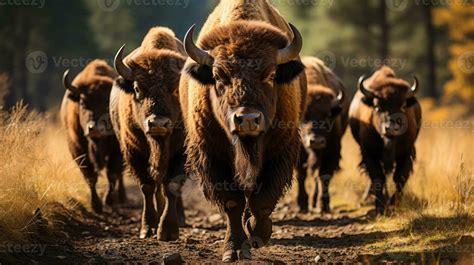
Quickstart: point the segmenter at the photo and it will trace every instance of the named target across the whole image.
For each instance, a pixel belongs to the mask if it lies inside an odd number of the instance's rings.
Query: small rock
[[[314,262],[316,262],[316,263],[322,258],[318,255],[314,258]]]
[[[163,258],[163,264],[168,265],[179,265],[183,264],[183,261],[181,255],[178,253],[173,253],[169,254],[165,254]]]

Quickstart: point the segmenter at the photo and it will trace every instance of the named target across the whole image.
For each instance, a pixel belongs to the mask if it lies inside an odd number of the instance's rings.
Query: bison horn
[[[377,96],[369,89],[364,86],[364,83],[367,79],[365,75],[362,75],[359,79],[358,84],[358,88],[365,96],[369,98],[373,98]]]
[[[414,75],[413,78],[414,78],[414,82],[408,93],[407,98],[414,97],[418,91],[419,85],[419,81],[416,75]]]
[[[74,86],[73,86],[69,78],[69,74],[70,70],[68,69],[64,72],[62,80],[63,86],[64,88],[73,92],[77,92],[79,90]]]
[[[132,70],[123,62],[123,54],[125,46],[125,43],[118,51],[115,57],[114,62],[115,68],[118,74],[124,78],[125,79],[131,81],[133,80]]]
[[[336,107],[340,106],[343,102],[345,98],[345,94],[343,90],[341,89],[340,89],[337,96],[336,97],[333,101],[332,103],[332,107]]]
[[[303,40],[301,34],[297,28],[293,25],[290,23],[289,25],[291,28],[293,32],[294,38],[291,44],[285,48],[281,49],[278,51],[277,60],[277,64],[279,65],[287,63],[293,60],[298,57],[303,45]]]
[[[191,58],[198,63],[202,65],[206,65],[210,66],[214,63],[214,59],[208,52],[201,49],[197,47],[193,40],[193,36],[196,24],[192,25],[188,31],[185,36],[184,43],[184,47],[186,52],[190,58]]]

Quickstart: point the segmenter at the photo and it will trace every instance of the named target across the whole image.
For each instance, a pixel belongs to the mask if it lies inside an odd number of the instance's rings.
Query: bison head
[[[415,96],[418,90],[419,83],[418,78],[414,75],[414,82],[411,86],[406,81],[396,78],[393,71],[389,67],[384,67],[373,75],[369,81],[371,81],[370,88],[365,85],[366,78],[363,75],[358,81],[358,89],[364,94],[363,103],[373,108],[372,123],[378,133],[386,142],[400,135],[404,134],[408,126],[405,112],[407,108],[411,107],[416,101]]]
[[[235,165],[238,176],[242,179],[241,183],[249,183],[244,179],[250,179],[254,180],[259,173],[262,162],[261,158],[263,142],[262,138],[268,131],[274,121],[277,111],[278,94],[281,89],[290,89],[288,85],[303,72],[304,67],[298,59],[299,53],[302,47],[302,37],[296,28],[291,25],[295,37],[290,43],[284,33],[278,29],[264,22],[257,22],[239,21],[226,26],[216,28],[204,35],[200,45],[202,49],[197,47],[193,40],[194,24],[187,33],[184,42],[186,52],[195,62],[188,64],[185,70],[190,76],[204,87],[209,90],[209,98],[214,116],[235,147]]]
[[[109,99],[110,92],[115,74],[112,68],[108,66],[105,62],[99,61],[95,61],[90,64],[71,82],[69,76],[69,70],[65,70],[63,77],[63,85],[65,89],[69,91],[69,98],[79,103],[79,120],[85,136],[90,139],[98,139],[114,133],[111,128],[110,118],[108,113]]]
[[[322,86],[317,86],[310,90],[308,101],[308,107],[304,117],[304,121],[302,125],[303,143],[306,149],[317,151],[326,148],[328,138],[334,125],[335,121],[341,112],[342,110],[342,104],[344,101],[345,95],[343,91],[336,92],[330,88]]]
[[[139,128],[147,137],[156,138],[161,138],[169,136],[180,117],[180,111],[178,99],[178,89],[181,69],[184,64],[185,58],[176,52],[169,50],[157,50],[142,52],[135,52],[129,57],[128,64],[125,63],[123,58],[124,44],[117,53],[115,59],[115,67],[120,76],[123,78],[120,82],[119,87],[126,93],[133,95],[132,107],[134,115],[133,119],[135,123]]]

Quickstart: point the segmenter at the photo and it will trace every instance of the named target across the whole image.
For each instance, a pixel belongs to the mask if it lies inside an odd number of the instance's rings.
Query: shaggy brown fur
[[[341,140],[347,127],[348,119],[349,100],[345,96],[343,101],[338,106],[333,106],[333,102],[341,90],[345,93],[346,89],[342,82],[331,69],[324,65],[324,62],[317,58],[313,57],[304,57],[303,61],[308,79],[308,85],[307,108],[302,125],[303,147],[301,151],[301,156],[300,163],[296,172],[299,184],[298,197],[298,204],[302,212],[308,211],[308,196],[304,184],[307,175],[312,176],[319,167],[319,175],[317,178],[317,188],[313,198],[313,203],[314,207],[318,206],[323,212],[329,212],[329,195],[328,188],[330,180],[335,171],[339,169],[340,154],[341,146]]]
[[[213,76],[203,80],[193,72],[193,68],[209,66],[200,66],[192,60],[187,61],[180,85],[180,100],[187,132],[187,169],[200,180],[206,198],[218,205],[227,216],[227,232],[224,245],[223,261],[248,258],[250,254],[243,244],[249,238],[258,237],[265,243],[271,237],[271,221],[269,217],[279,199],[291,185],[293,168],[296,163],[301,144],[298,129],[305,104],[306,80],[304,72],[294,71],[296,76],[280,83],[278,70],[285,69],[290,73],[297,68],[291,68],[291,64],[280,66],[276,65],[276,54],[279,49],[288,45],[291,32],[287,24],[277,11],[265,1],[239,1],[221,1],[208,19],[201,32],[198,42],[201,48],[208,50],[214,59]],[[257,137],[243,138],[231,133],[230,124],[232,113],[240,107],[250,107],[263,113],[265,121],[265,129],[263,134]],[[245,233],[242,225],[242,217],[245,207],[248,211],[244,217]],[[277,72],[275,80],[268,78]]]
[[[178,218],[184,223],[181,201],[179,197],[179,186],[184,180],[184,132],[182,128],[182,117],[179,106],[178,95],[178,88],[181,70],[186,59],[180,52],[176,44],[174,35],[170,29],[157,27],[152,29],[146,37],[141,47],[135,51],[125,60],[132,70],[133,80],[118,79],[113,88],[110,109],[114,129],[119,139],[127,167],[132,175],[139,181],[144,200],[144,207],[142,215],[142,225],[140,233],[141,238],[150,237],[154,235],[159,224],[158,238],[165,241],[178,239],[179,234],[178,223]],[[171,131],[163,135],[158,135],[147,131],[148,122],[151,117],[169,119],[168,127]],[[157,205],[153,205],[156,198]]]
[[[117,140],[112,130],[108,112],[109,96],[113,81],[116,76],[115,72],[105,61],[99,60],[95,60],[88,65],[82,72],[78,74],[72,83],[75,88],[73,91],[67,90],[64,96],[61,108],[61,115],[62,121],[67,131],[67,135],[68,145],[73,158],[77,163],[81,170],[91,190],[91,203],[94,210],[98,212],[102,212],[102,204],[96,192],[96,185],[98,176],[101,170],[106,168],[109,182],[109,189],[106,199],[106,204],[113,206],[118,200],[125,202],[125,191],[123,186],[122,173],[122,159]],[[95,122],[97,131],[99,135],[90,135],[87,127],[92,123],[90,122]]]
[[[361,91],[357,92],[351,104],[349,115],[349,120],[353,136],[360,145],[362,156],[361,167],[367,171],[372,181],[372,188],[376,198],[376,209],[378,213],[384,213],[387,201],[386,180],[386,174],[390,174],[395,164],[394,180],[397,190],[390,202],[393,206],[402,193],[403,188],[410,175],[416,155],[415,144],[419,131],[421,122],[421,108],[415,97],[407,98],[407,93],[410,87],[406,81],[396,78],[394,71],[387,67],[383,67],[365,82],[365,86],[376,94],[376,98],[367,98]]]

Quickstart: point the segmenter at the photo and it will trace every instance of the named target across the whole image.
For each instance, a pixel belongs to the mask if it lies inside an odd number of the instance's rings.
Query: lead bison
[[[360,146],[362,155],[361,167],[367,171],[372,183],[372,188],[376,198],[375,204],[378,215],[384,213],[389,198],[386,189],[386,175],[392,172],[395,164],[394,180],[396,187],[396,192],[389,201],[391,205],[395,204],[402,193],[405,184],[411,173],[416,155],[415,142],[419,133],[422,115],[420,105],[415,97],[418,87],[418,81],[416,77],[412,86],[407,82],[396,77],[394,72],[391,68],[384,66],[368,79],[361,77],[358,86],[358,90],[350,106],[349,121],[353,136]]]
[[[224,242],[223,261],[230,262],[239,259],[250,259],[249,241],[259,245],[268,241],[272,233],[272,223],[270,216],[276,204],[292,183],[292,172],[297,160],[301,144],[298,128],[305,104],[306,82],[304,67],[298,57],[303,43],[301,36],[295,27],[288,25],[275,8],[266,1],[222,1],[208,19],[201,32],[197,47],[193,41],[194,25],[185,36],[185,48],[190,58],[186,63],[180,85],[180,100],[187,132],[187,169],[200,180],[206,198],[217,205],[227,216],[227,230]]]
[[[115,67],[120,76],[114,85],[111,95],[110,106],[111,118],[115,132],[118,137],[127,168],[133,177],[138,180],[143,197],[143,207],[140,234],[140,238],[146,238],[158,233],[158,239],[164,241],[176,240],[179,236],[179,218],[183,219],[182,205],[180,205],[180,187],[184,174],[184,132],[182,128],[182,116],[180,110],[178,98],[178,89],[180,77],[180,72],[187,57],[179,51],[184,51],[181,42],[175,38],[174,33],[169,29],[161,27],[155,27],[150,30],[140,46],[125,59],[123,57],[123,46],[118,52],[115,59]]]
[[[103,205],[97,194],[96,185],[100,171],[106,168],[109,187],[105,201],[107,205],[114,206],[118,202],[125,202],[126,199],[122,173],[122,158],[117,140],[110,127],[110,118],[108,114],[109,96],[116,73],[105,61],[95,60],[85,67],[75,78],[71,84],[69,77],[69,69],[63,74],[63,85],[66,89],[61,108],[61,120],[67,131],[67,138],[68,146],[73,158],[77,163],[89,186],[91,194],[91,206],[98,213],[102,212]]]
[[[341,80],[320,60],[314,57],[305,57],[303,60],[308,80],[307,109],[303,119],[302,128],[303,146],[301,150],[301,156],[297,171],[297,179],[299,183],[298,196],[297,200],[301,212],[306,212],[308,209],[308,196],[304,185],[307,174],[312,177],[319,167],[319,175],[317,179],[315,193],[313,197],[313,206],[319,208],[323,212],[330,212],[329,183],[333,175],[339,168],[341,145],[341,140],[347,127],[349,103],[345,96],[345,87]]]

